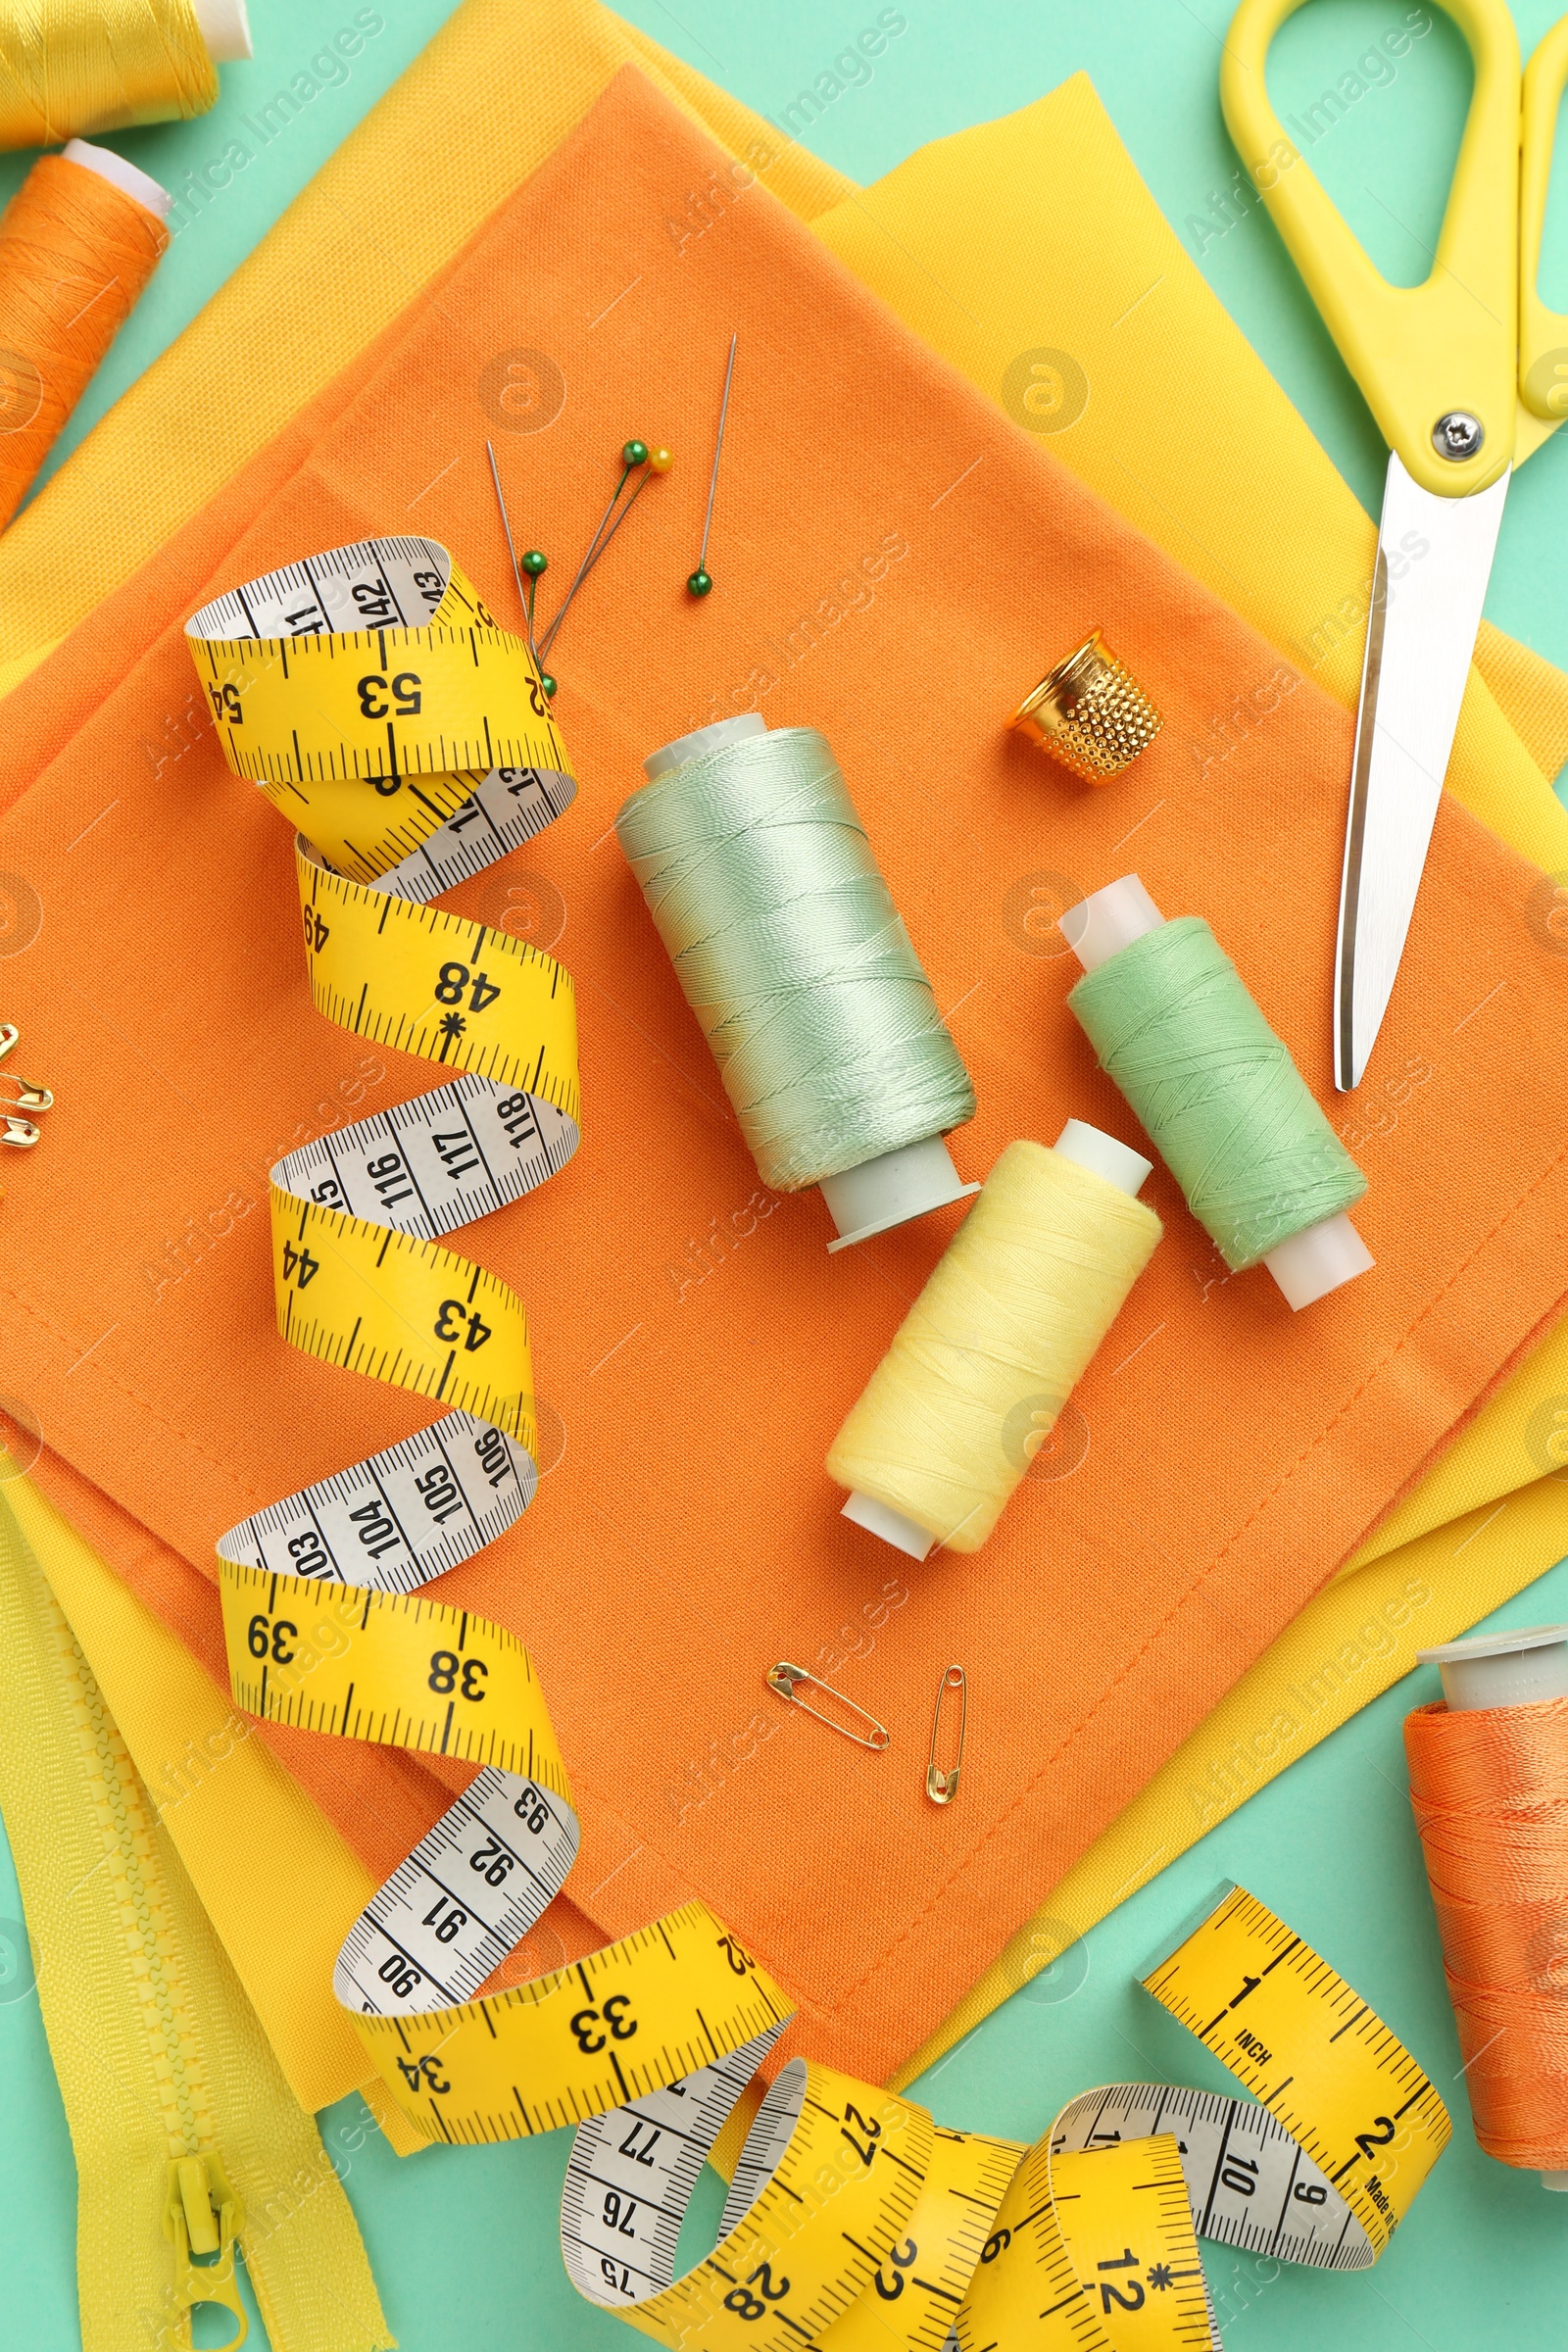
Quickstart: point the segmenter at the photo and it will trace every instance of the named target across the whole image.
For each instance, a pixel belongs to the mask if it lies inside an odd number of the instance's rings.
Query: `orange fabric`
[[[503,613],[511,580],[484,455],[486,367],[522,340],[557,360],[567,398],[547,431],[495,437],[516,526],[564,570],[594,525],[628,431],[676,450],[575,606],[552,662],[582,795],[562,824],[451,903],[494,921],[523,866],[560,891],[582,1018],[585,1144],[567,1171],[463,1241],[528,1299],[541,1394],[565,1436],[533,1512],[446,1589],[525,1637],[542,1672],[586,1826],[572,1897],[606,1936],[700,1890],[794,1992],[814,2054],[876,2079],[922,2038],[1052,1885],[1450,1437],[1561,1305],[1568,1197],[1555,1076],[1537,1047],[1568,1014],[1568,970],[1528,921],[1536,874],[1446,802],[1373,1085],[1400,1104],[1364,1152],[1372,1191],[1357,1216],[1379,1271],[1297,1318],[1261,1272],[1230,1280],[1161,1170],[1147,1189],[1168,1235],[1077,1396],[1091,1444],[1070,1478],[1027,1481],[982,1555],[911,1565],[840,1518],[822,1455],[954,1226],[955,1212],[829,1259],[821,1200],[764,1195],[610,828],[649,748],[733,709],[823,728],[977,1082],[981,1114],[953,1146],[965,1176],[1075,1114],[1139,1140],[1062,1002],[1075,968],[1028,924],[1031,887],[1091,889],[1135,864],[1164,908],[1204,914],[1331,1106],[1326,1006],[1352,720],[908,336],[760,188],[743,189],[700,235],[671,235],[681,199],[724,161],[630,70],[409,316],[9,701],[0,864],[38,894],[43,929],[6,967],[7,1009],[60,1099],[44,1147],[8,1171],[7,1381],[103,1505],[80,1526],[164,1611],[212,1643],[212,1543],[234,1519],[416,1427],[418,1402],[291,1352],[272,1328],[264,1170],[284,1147],[431,1083],[426,1065],[366,1052],[309,1007],[286,827],[223,767],[202,718],[178,623],[204,596],[294,555],[375,531],[420,527],[445,539]],[[1116,786],[1084,789],[1003,726],[1023,691],[1098,622],[1166,715],[1164,734]],[[857,1751],[769,1696],[761,1670],[783,1656],[822,1672],[893,1728],[888,1754]],[[969,1671],[964,1794],[939,1814],[922,1793],[933,1691],[953,1656]],[[688,599],[716,393],[730,330],[740,337],[708,601]],[[408,1767],[332,1745],[311,1784],[365,1851],[368,1774]],[[1258,724],[1200,776],[1184,748],[1242,696]],[[434,1779],[397,1782],[398,1804],[438,1808]]]

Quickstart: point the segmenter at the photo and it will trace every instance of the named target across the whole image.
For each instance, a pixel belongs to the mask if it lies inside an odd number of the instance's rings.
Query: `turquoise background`
[[[1231,2352],[1386,2352],[1561,2346],[1568,2280],[1568,2205],[1475,2149],[1406,1788],[1398,1724],[1408,1707],[1437,1693],[1436,1673],[1419,1669],[1262,1790],[961,2044],[917,2089],[942,2121],[1033,2138],[1069,2095],[1096,2082],[1146,2077],[1225,2086],[1225,2074],[1137,1987],[1138,1971],[1220,1880],[1240,1878],[1324,1952],[1422,2058],[1451,2109],[1456,2136],[1394,2247],[1373,2273],[1350,2278],[1281,2270],[1207,2248],[1208,2271]],[[1252,211],[1223,229],[1209,203],[1235,171],[1214,89],[1226,11],[1173,0],[906,0],[906,21],[863,83],[843,89],[811,125],[808,144],[861,183],[875,178],[921,143],[1018,107],[1085,67],[1152,191],[1216,291],[1370,510],[1376,512],[1387,453],[1263,215]],[[482,2152],[434,2150],[402,2164],[391,2156],[356,2097],[325,2113],[321,2127],[363,2227],[387,2315],[407,2352],[560,2352],[635,2340],[575,2298],[561,2268],[555,2232],[566,2136]],[[1382,268],[1406,281],[1424,275],[1468,93],[1469,59],[1448,20],[1395,0],[1314,0],[1276,41],[1269,80],[1282,114],[1308,104],[1408,17],[1430,22],[1390,81],[1371,87],[1310,152],[1312,163]],[[17,1920],[22,1909],[8,1856],[0,1850],[0,2344],[62,2352],[76,2346],[73,2159]],[[60,444],[61,457],[183,326],[450,12],[446,0],[383,0],[384,29],[180,235]],[[804,0],[766,11],[750,0],[639,0],[625,11],[656,37],[763,113],[778,117],[876,17],[871,0]],[[237,117],[267,103],[357,11],[349,0],[252,0],[257,60],[223,71],[223,98],[211,116],[112,142],[170,186],[222,152]],[[1510,496],[1486,611],[1500,625],[1568,666],[1568,604],[1557,588],[1568,524],[1568,434],[1538,455]],[[1519,1625],[1568,1619],[1568,1561],[1488,1622]],[[1554,194],[1543,291],[1568,311],[1568,170]],[[1518,0],[1513,12],[1527,52],[1554,19],[1553,8]],[[1179,437],[1201,417],[1202,383],[1165,427]],[[718,2184],[710,2177],[689,2235],[717,2219]],[[0,159],[0,198],[22,178],[28,158]]]

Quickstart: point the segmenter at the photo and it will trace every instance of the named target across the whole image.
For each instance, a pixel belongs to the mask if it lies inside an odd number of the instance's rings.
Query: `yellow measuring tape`
[[[1021,2165],[1004,2202],[956,2329],[963,2352],[1022,2342],[1086,2351],[1211,2341],[1214,2325],[1195,2241],[1200,2233],[1270,2258],[1331,2269],[1367,2268],[1384,2248],[1450,2136],[1449,2119],[1437,2092],[1394,2035],[1325,1961],[1244,1888],[1232,1887],[1143,1984],[1255,2093],[1255,2104],[1187,2088],[1141,2083],[1102,2087],[1074,2099]]]
[[[317,1006],[351,1033],[436,1060],[455,1081],[294,1152],[271,1172],[274,1291],[279,1329],[301,1350],[426,1396],[450,1409],[433,1430],[234,1529],[220,1547],[233,1560],[298,1573],[409,1590],[493,1541],[528,1502],[536,1476],[533,1391],[525,1310],[503,1281],[437,1245],[442,1235],[522,1196],[562,1166],[579,1141],[575,1011],[570,975],[535,948],[424,904],[527,839],[568,804],[575,789],[526,645],[496,626],[442,546],[407,537],[356,543],[253,580],[207,605],[186,626],[227,760],[293,818],[304,941]]]
[[[1450,2136],[1450,2122],[1439,2094],[1389,2030],[1316,1953],[1245,1890],[1237,1887],[1148,1979],[1145,1985],[1241,2079],[1300,2153],[1284,2206],[1288,2230],[1328,2206],[1316,2187],[1326,2183],[1351,2217],[1333,2240],[1337,2267],[1365,2267],[1383,2250]],[[1321,2222],[1304,2230],[1308,2242],[1321,2242],[1326,2230]]]
[[[777,2352],[820,2339],[839,2352],[1046,2347],[1142,2352],[1216,2343],[1198,2235],[1322,2267],[1362,2268],[1380,2253],[1448,2136],[1446,2113],[1411,2058],[1331,1969],[1250,1895],[1234,1888],[1145,1983],[1256,2094],[1250,2101],[1152,2084],[1107,2085],[1073,2100],[1036,2147],[941,2129],[920,2106],[799,2057],[785,2065],[757,2109],[710,2256],[677,2279],[676,2238],[704,2161],[792,2015],[786,1994],[698,1900],[579,1962],[495,1994],[481,1988],[565,1883],[579,1839],[566,1773],[526,1650],[512,1635],[420,1590],[510,1526],[535,1486],[532,1387],[523,1308],[504,1284],[438,1246],[440,1235],[541,1183],[575,1148],[577,1104],[570,979],[548,957],[424,905],[558,814],[573,790],[525,645],[498,629],[436,543],[393,538],[333,551],[231,591],[187,624],[230,763],[293,815],[304,933],[317,1005],[341,1026],[443,1062],[456,1081],[292,1155],[273,1171],[274,1279],[280,1331],[304,1350],[428,1396],[449,1409],[417,1436],[255,1515],[219,1544],[226,1648],[235,1698],[254,1714],[324,1735],[469,1760],[476,1776],[350,1927],[333,1982],[398,2104],[426,2139],[474,2144],[575,2126],[563,2202],[563,2256],[580,2292],[665,2343]]]
[[[259,783],[267,795],[340,871],[372,882],[406,858],[468,802],[481,779],[498,768],[568,771],[527,644],[499,627],[442,546],[416,537],[360,542],[291,564],[226,593],[200,610],[186,627],[226,760],[235,773]]]

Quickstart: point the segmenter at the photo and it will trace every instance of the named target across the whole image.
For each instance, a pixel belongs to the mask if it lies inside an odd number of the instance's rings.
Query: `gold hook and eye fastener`
[[[781,1662],[767,1669],[763,1678],[778,1696],[794,1704],[832,1731],[861,1746],[879,1752],[890,1744],[890,1732],[871,1715],[799,1665]],[[822,1692],[860,1724],[870,1727],[865,1733],[829,1715],[798,1694],[802,1685]]]
[[[931,1742],[925,1781],[926,1794],[933,1803],[944,1805],[952,1801],[957,1791],[966,1726],[966,1677],[962,1667],[955,1664],[946,1669],[939,1683],[933,1719]],[[938,1765],[937,1756],[944,1712],[950,1691],[958,1693],[958,1728],[956,1744],[952,1765],[944,1768]]]

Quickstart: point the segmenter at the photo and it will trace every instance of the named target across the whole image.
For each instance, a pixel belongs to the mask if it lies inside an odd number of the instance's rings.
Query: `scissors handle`
[[[1568,16],[1541,40],[1524,74],[1520,195],[1520,328],[1519,392],[1525,407],[1538,416],[1559,422],[1568,413],[1568,317],[1547,308],[1538,293],[1537,284],[1559,102],[1568,79]]]
[[[1268,99],[1265,77],[1267,51],[1277,29],[1305,0],[1241,0],[1227,38],[1220,71],[1221,105],[1235,144],[1386,439],[1416,482],[1440,496],[1464,495],[1485,488],[1507,469],[1513,454],[1516,411],[1521,72],[1517,37],[1506,0],[1442,0],[1468,39],[1475,67],[1474,89],[1431,274],[1419,287],[1394,287],[1375,268],[1281,124]],[[1440,419],[1454,413],[1479,418],[1485,435],[1472,456],[1440,456],[1433,437]]]

